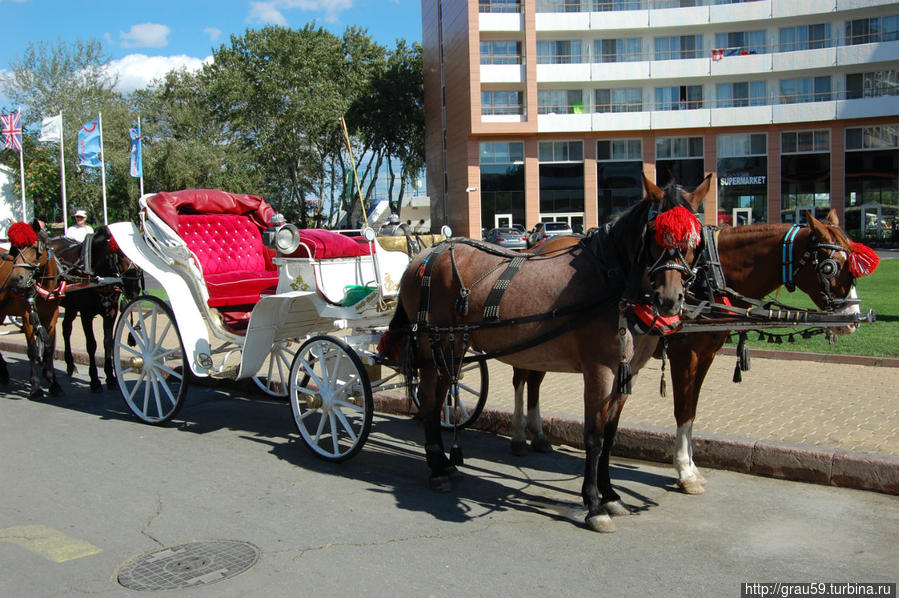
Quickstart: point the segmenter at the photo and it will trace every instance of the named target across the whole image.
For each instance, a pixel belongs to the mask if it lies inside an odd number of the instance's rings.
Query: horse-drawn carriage
[[[155,424],[170,420],[182,407],[191,376],[237,380],[253,378],[266,393],[288,397],[300,435],[314,453],[327,460],[341,461],[358,453],[370,431],[374,403],[372,393],[407,386],[391,368],[396,366],[377,354],[376,346],[393,311],[401,277],[409,262],[407,253],[384,250],[370,229],[359,236],[318,229],[299,230],[286,223],[259,197],[212,190],[189,190],[141,197],[140,224],[118,223],[109,226],[120,248],[163,292],[138,296],[123,308],[114,334],[114,360],[119,386],[129,408],[142,421]],[[468,417],[485,401],[486,369],[481,363],[474,371],[470,395],[461,407]],[[381,365],[388,372],[381,378]]]

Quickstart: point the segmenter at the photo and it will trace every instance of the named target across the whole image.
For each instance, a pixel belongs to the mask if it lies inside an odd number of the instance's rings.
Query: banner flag
[[[129,132],[132,143],[131,152],[131,158],[130,175],[133,177],[138,178],[142,177],[142,138],[140,130],[140,123],[136,127],[129,129]]]
[[[42,121],[40,136],[38,140],[40,142],[60,142],[62,135],[62,120],[61,113],[55,116],[43,118]]]
[[[100,152],[101,154],[101,143],[99,117],[83,124],[79,131],[78,136],[78,145],[79,165],[94,167],[101,167]]]
[[[21,111],[14,113],[4,114],[0,115],[0,123],[2,123],[2,127],[3,147],[7,149],[13,149],[21,153],[22,151],[22,140]]]

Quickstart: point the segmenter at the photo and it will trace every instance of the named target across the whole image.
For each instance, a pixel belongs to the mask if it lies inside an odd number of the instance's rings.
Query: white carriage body
[[[200,261],[177,232],[147,205],[152,195],[140,198],[141,229],[129,222],[113,223],[110,228],[121,250],[148,275],[157,281],[166,292],[192,372],[199,376],[213,376],[237,379],[255,376],[276,342],[303,338],[313,334],[360,326],[370,327],[387,325],[402,275],[410,258],[403,252],[385,250],[376,239],[369,241],[370,255],[317,259],[313,257],[275,257],[272,261],[277,268],[277,286],[272,294],[263,294],[253,307],[245,330],[237,331],[226,326],[218,310],[209,306],[209,294]],[[340,305],[349,287],[367,286],[374,290],[350,305]],[[240,354],[239,364],[230,363],[233,354]],[[306,252],[311,256],[316,255],[311,247]]]

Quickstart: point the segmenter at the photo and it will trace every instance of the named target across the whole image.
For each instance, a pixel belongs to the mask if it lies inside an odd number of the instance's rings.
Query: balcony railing
[[[537,13],[584,12],[599,12],[644,10],[673,8],[696,7],[753,2],[759,0],[537,0],[535,7]],[[486,12],[483,8],[481,12]]]
[[[479,12],[484,13],[521,13],[521,4],[519,0],[480,0],[479,7]]]

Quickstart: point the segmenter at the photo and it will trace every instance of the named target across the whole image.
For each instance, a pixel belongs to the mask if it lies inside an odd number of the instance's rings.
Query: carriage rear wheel
[[[454,400],[451,389],[447,392],[442,405],[440,415],[441,427],[445,429],[463,429],[472,425],[482,412],[487,398],[489,377],[486,362],[482,360],[464,364],[460,370],[458,402]],[[417,383],[413,382],[412,398],[417,408],[420,408]],[[467,356],[476,355],[475,351],[469,350]]]
[[[350,458],[360,451],[369,434],[373,415],[373,400],[369,378],[357,354],[345,343],[333,337],[321,335],[310,338],[299,349],[290,368],[288,394],[298,431],[309,449],[319,457],[329,461],[342,461]]]
[[[169,306],[154,296],[140,296],[127,304],[122,311],[116,325],[114,340],[114,364],[120,390],[128,407],[137,418],[146,423],[159,424],[169,421],[181,409],[187,392],[189,371],[185,353],[176,322]]]
[[[294,354],[295,341],[278,341],[274,343],[267,360],[264,364],[265,375],[253,376],[252,379],[259,389],[270,396],[280,398],[286,398],[288,394],[288,376]]]

